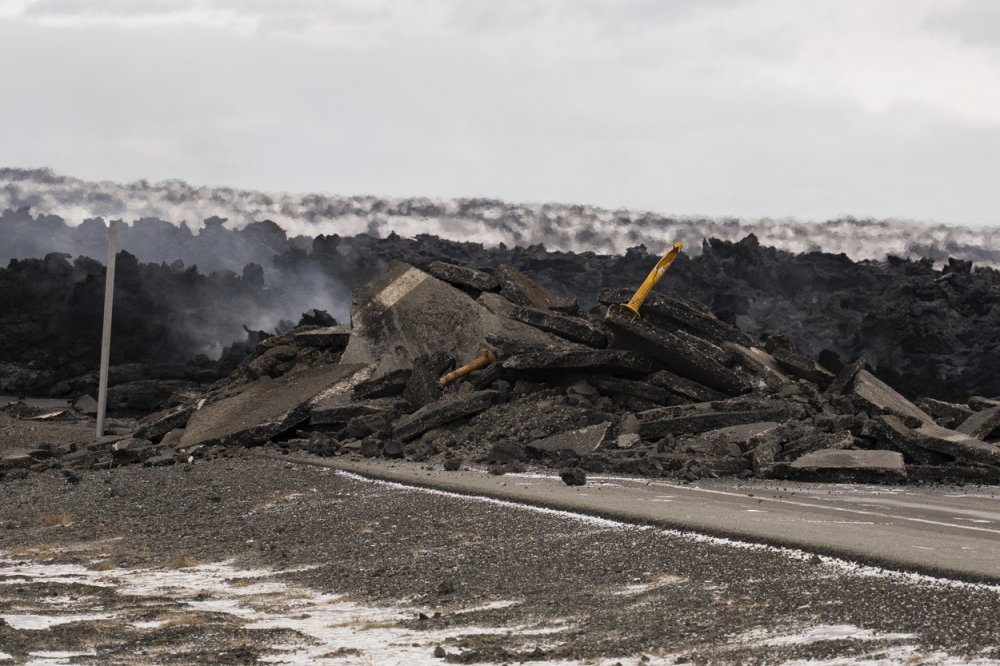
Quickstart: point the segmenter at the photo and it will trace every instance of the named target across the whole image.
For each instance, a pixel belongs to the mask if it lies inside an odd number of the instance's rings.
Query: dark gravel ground
[[[855,657],[863,662],[907,658],[923,663],[945,658],[1000,659],[1000,591],[979,586],[931,584],[852,574],[818,558],[795,559],[771,550],[747,549],[683,538],[656,530],[577,519],[558,514],[362,481],[328,470],[247,455],[164,468],[133,467],[85,473],[74,485],[55,471],[0,485],[0,559],[94,563],[108,570],[182,567],[185,561],[214,562],[233,559],[240,568],[308,569],[280,575],[287,582],[381,606],[403,603],[430,616],[402,623],[410,629],[432,630],[469,625],[499,627],[567,625],[533,646],[515,633],[453,639],[445,646],[449,661],[589,660],[593,663],[637,663],[642,656],[666,663],[780,663],[786,660]],[[60,649],[85,634],[98,655],[89,663],[134,663],[136,644],[160,645],[157,660],[173,663],[251,663],[284,638],[279,631],[243,629],[238,622],[211,616],[209,625],[159,629],[148,635],[81,622],[41,631],[13,631],[0,625],[0,650],[20,658],[30,649]],[[880,634],[913,634],[910,638],[766,641],[828,625],[846,625]],[[0,603],[43,593],[36,585],[1,585]],[[516,605],[468,613],[453,611],[497,601],[517,601]]]

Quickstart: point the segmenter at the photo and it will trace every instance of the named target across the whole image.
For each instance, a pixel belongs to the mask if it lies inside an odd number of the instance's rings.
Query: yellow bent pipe
[[[653,288],[663,276],[683,248],[682,242],[675,242],[672,248],[667,252],[654,267],[634,295],[630,301],[622,306],[631,312],[636,316],[639,316],[639,310]]]
[[[479,350],[479,354],[475,360],[445,375],[439,379],[439,385],[443,387],[455,380],[477,370],[481,369],[490,365],[496,361],[496,357],[491,350],[484,348]]]

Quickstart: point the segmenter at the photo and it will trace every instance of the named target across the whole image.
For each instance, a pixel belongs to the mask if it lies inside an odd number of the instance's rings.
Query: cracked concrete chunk
[[[859,369],[849,390],[849,394],[877,412],[893,414],[903,418],[912,417],[926,423],[934,423],[932,418],[900,394],[866,370]]]
[[[535,308],[518,306],[510,312],[510,317],[515,320],[540,329],[571,341],[583,344],[596,348],[605,348],[608,342],[606,334],[595,325],[583,318]]]
[[[489,333],[522,340],[531,345],[551,344],[554,338],[534,328],[495,314],[464,292],[408,264],[393,261],[387,272],[355,291],[352,312],[353,333],[341,359],[341,363],[370,363],[376,365],[375,374],[384,374],[396,369],[411,367],[416,357],[440,352],[457,359],[473,359]]]
[[[812,382],[824,388],[830,385],[835,378],[835,375],[820,365],[816,361],[794,351],[786,349],[777,348],[772,351],[771,355],[781,369],[792,376]]]
[[[191,416],[180,443],[180,449],[197,444],[233,444],[250,446],[264,443],[273,436],[309,418],[310,406],[342,391],[349,392],[357,382],[367,377],[366,366],[359,364],[322,366],[293,371],[278,378],[265,377],[250,385],[242,392],[205,405]]]
[[[822,449],[807,454],[787,465],[775,466],[773,476],[808,481],[858,482],[903,482],[908,478],[902,454],[896,451],[880,450],[860,450]]]
[[[359,383],[353,390],[353,397],[357,400],[363,400],[380,398],[398,395],[402,393],[413,370],[409,368],[402,368],[372,378]]]
[[[602,394],[612,396],[624,396],[638,398],[655,404],[664,406],[680,404],[688,401],[679,397],[672,392],[647,382],[602,376],[592,376],[589,381]]]
[[[581,456],[595,451],[604,440],[611,425],[610,421],[565,432],[531,442],[525,448],[545,453],[553,453],[564,450],[569,450]]]
[[[956,429],[957,431],[978,439],[985,439],[991,436],[1000,426],[1000,407],[995,407],[974,413],[962,422]]]
[[[973,415],[974,411],[965,405],[924,397],[916,403],[919,408],[934,418],[938,425],[949,428],[954,428]]]
[[[739,345],[734,343],[726,343],[723,348],[733,354],[734,359],[737,364],[746,369],[761,381],[768,385],[780,386],[791,382],[792,380],[769,353],[756,347]]]
[[[542,349],[521,353],[503,360],[502,365],[505,370],[533,373],[547,373],[559,371],[574,371],[625,376],[642,376],[654,372],[655,366],[651,360],[632,351],[611,349],[600,350],[582,349]]]
[[[794,460],[818,450],[848,449],[854,447],[854,436],[849,432],[829,433],[817,431],[796,438],[784,444],[781,453],[777,456],[779,460]]]
[[[904,453],[911,454],[914,447],[966,462],[985,465],[1000,465],[1000,446],[981,441],[964,433],[944,428],[932,423],[924,423],[916,428],[910,428],[898,418],[891,416],[883,416],[882,421],[889,425],[893,443],[899,445]],[[916,456],[912,456],[918,463],[935,462],[934,460],[921,460]]]
[[[496,273],[500,284],[500,294],[515,305],[531,307],[545,310],[552,309],[563,311],[569,311],[573,310],[574,301],[570,299],[560,298],[551,294],[538,284],[510,265],[504,263]]]
[[[194,411],[193,405],[172,408],[152,415],[140,421],[140,426],[132,435],[137,438],[157,441],[172,430],[184,428]]]
[[[641,309],[641,314],[655,325],[668,331],[681,329],[718,345],[728,342],[749,346],[753,342],[748,335],[736,328],[720,320],[704,305],[696,301],[684,301],[653,292],[648,296]],[[598,300],[602,304],[612,306],[628,302],[633,295],[632,291],[625,289],[605,289],[600,292]]]
[[[801,405],[775,400],[738,400],[657,408],[640,413],[639,435],[645,440],[655,440],[670,434],[701,433],[731,426],[741,425],[764,421],[784,422],[801,416],[803,411]]]
[[[486,409],[492,405],[497,395],[497,391],[486,390],[470,393],[459,393],[448,395],[423,407],[412,414],[404,416],[393,423],[393,431],[396,437],[405,441],[416,437],[428,431],[458,419],[473,415]]]
[[[665,389],[683,398],[696,402],[705,402],[724,399],[726,395],[666,370],[660,370],[646,378],[646,382]]]
[[[454,285],[476,291],[497,291],[500,287],[499,280],[493,275],[469,267],[438,261],[433,261],[427,267],[427,272],[434,277]]]
[[[682,331],[669,332],[656,327],[641,318],[637,318],[622,308],[610,306],[605,319],[614,334],[612,346],[621,349],[627,349],[658,360],[671,372],[722,392],[728,395],[735,395],[746,392],[751,387],[747,381],[725,365],[730,357],[723,349]]]
[[[291,341],[304,346],[327,349],[344,349],[348,344],[351,334],[350,328],[338,324],[338,326],[312,328],[301,332],[292,332]]]
[[[343,424],[368,417],[380,415],[388,417],[396,415],[407,406],[406,401],[396,396],[360,401],[353,400],[349,394],[344,393],[331,396],[319,402],[312,405],[309,413],[310,423],[314,425],[324,425]]]
[[[88,415],[96,415],[98,410],[98,403],[91,395],[82,395],[74,402],[73,407],[77,412]]]
[[[703,452],[713,456],[739,456],[745,451],[751,450],[763,442],[768,435],[776,432],[780,426],[777,422],[767,421],[730,426],[705,432],[682,443],[685,451]]]

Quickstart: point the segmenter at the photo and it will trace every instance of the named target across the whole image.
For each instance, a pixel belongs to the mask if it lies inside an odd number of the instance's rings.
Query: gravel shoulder
[[[70,663],[386,663],[453,662],[641,663],[773,663],[845,659],[844,663],[938,662],[1000,659],[1000,588],[889,574],[828,558],[770,548],[755,548],[608,521],[361,480],[325,469],[244,455],[163,468],[130,467],[83,473],[75,484],[54,471],[0,484],[0,609],[0,650],[10,663],[47,663],[31,653],[71,651]],[[27,615],[68,617],[81,616],[46,628],[17,628]],[[327,639],[302,625],[302,615],[323,619],[324,631],[346,632]],[[330,619],[332,604],[346,604],[346,620]],[[25,575],[25,569],[49,567],[47,575]],[[75,568],[50,575],[57,566]]]

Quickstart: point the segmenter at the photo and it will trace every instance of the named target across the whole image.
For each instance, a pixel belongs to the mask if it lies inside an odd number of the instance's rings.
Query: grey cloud
[[[993,0],[967,0],[953,8],[935,15],[927,24],[928,29],[948,32],[956,35],[966,42],[994,47],[1000,47],[1000,5]]]

